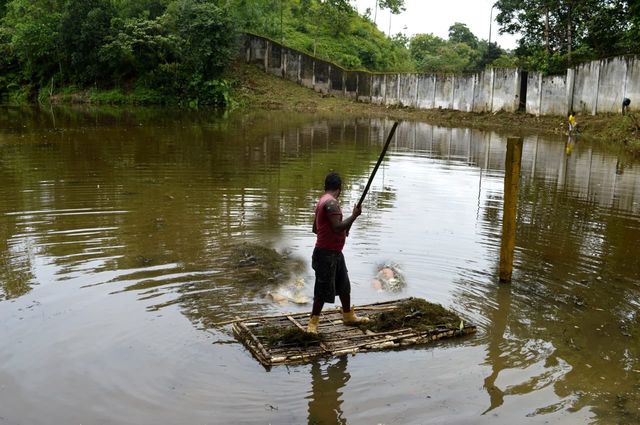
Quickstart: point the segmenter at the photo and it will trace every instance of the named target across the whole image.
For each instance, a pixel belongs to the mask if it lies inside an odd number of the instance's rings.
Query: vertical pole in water
[[[519,137],[509,137],[507,140],[507,149],[505,161],[504,198],[502,233],[502,237],[500,255],[500,261],[499,280],[502,282],[510,282],[512,274],[513,256],[515,246],[516,232],[516,215],[518,202],[519,182],[523,142],[523,139]]]

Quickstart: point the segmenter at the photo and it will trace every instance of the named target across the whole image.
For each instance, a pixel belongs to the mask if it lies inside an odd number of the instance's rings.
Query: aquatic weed
[[[411,328],[418,331],[425,331],[434,329],[437,325],[444,325],[448,327],[458,327],[461,321],[460,317],[438,304],[431,303],[423,299],[417,298],[412,298],[401,303],[398,308],[391,311],[383,312],[373,316],[372,321],[362,326],[366,329],[376,332],[383,332],[396,330],[406,328]]]

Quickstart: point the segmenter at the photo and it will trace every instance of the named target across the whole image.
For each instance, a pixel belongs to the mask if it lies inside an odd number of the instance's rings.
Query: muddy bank
[[[243,108],[253,108],[302,112],[336,112],[361,116],[382,117],[403,120],[417,120],[448,127],[464,127],[484,129],[504,130],[516,135],[524,135],[532,133],[553,134],[565,134],[567,130],[567,118],[559,116],[535,116],[523,113],[471,113],[449,110],[420,110],[412,108],[390,107],[359,102],[327,95],[320,94],[291,82],[267,74],[253,66],[237,62],[230,72],[229,77],[235,80],[235,96],[240,102]],[[618,148],[640,155],[640,118],[631,113],[626,116],[609,114],[595,116],[578,114],[576,118],[581,136],[610,144]]]

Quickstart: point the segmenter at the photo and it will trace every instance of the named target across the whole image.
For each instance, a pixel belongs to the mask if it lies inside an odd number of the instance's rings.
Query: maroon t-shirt
[[[319,200],[315,210],[315,220],[317,235],[317,239],[315,247],[335,251],[342,251],[345,243],[346,235],[346,231],[335,232],[333,231],[329,217],[330,213],[327,212],[325,208],[327,202],[335,199],[331,194],[325,193]],[[339,205],[338,210],[330,214],[333,215],[338,215],[341,222],[343,215]]]

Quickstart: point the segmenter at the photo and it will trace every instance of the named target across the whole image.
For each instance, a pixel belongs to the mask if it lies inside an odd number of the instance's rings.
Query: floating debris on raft
[[[322,313],[318,329],[318,336],[305,332],[309,317],[308,313],[289,314],[232,320],[233,329],[238,338],[265,367],[281,364],[291,364],[305,362],[319,356],[335,356],[365,351],[395,348],[423,344],[440,339],[466,335],[476,333],[476,326],[464,321],[458,316],[439,305],[415,298],[409,298],[366,305],[356,307],[358,315],[373,319],[368,324],[359,326],[345,326],[342,322],[342,313],[338,310],[328,310]]]
[[[362,328],[370,330],[374,332],[386,332],[409,327],[417,331],[427,331],[431,330],[436,326],[458,327],[462,319],[454,313],[437,304],[430,303],[423,299],[417,298],[410,298],[399,303],[396,309],[375,314],[370,322],[361,326]]]
[[[294,346],[306,348],[310,346],[318,346],[323,339],[323,335],[310,333],[292,324],[291,326],[282,327],[274,326],[267,326],[261,329],[258,338],[265,341],[265,346],[272,348],[279,347],[289,347]]]

